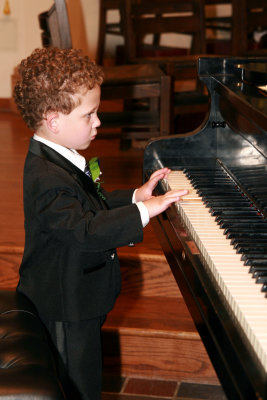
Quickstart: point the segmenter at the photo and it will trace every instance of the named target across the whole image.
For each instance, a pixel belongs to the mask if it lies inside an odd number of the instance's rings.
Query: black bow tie
[[[92,178],[92,176],[89,168],[87,162],[84,170],[84,172],[88,177]]]

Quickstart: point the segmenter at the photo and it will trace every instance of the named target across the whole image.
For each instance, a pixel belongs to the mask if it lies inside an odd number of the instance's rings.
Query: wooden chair
[[[257,32],[260,36],[261,32],[267,31],[267,4],[266,0],[233,0],[233,23],[234,27],[233,38],[233,54],[240,56],[267,56],[267,35],[263,36],[259,42],[256,41],[254,36]]]
[[[102,102],[106,100],[119,100],[124,104],[122,108],[114,112],[101,112],[99,113],[103,128],[107,130],[121,128],[121,138],[124,143],[133,139],[143,139],[170,134],[171,130],[171,96],[172,90],[170,77],[165,74],[157,65],[145,64],[103,67],[105,77],[101,91]],[[46,31],[42,34],[43,46],[51,46],[63,48],[67,47],[71,47],[71,34],[65,0],[55,0],[55,3],[47,13],[42,13],[41,18],[42,22],[41,27]],[[59,32],[60,40],[58,40],[58,34],[54,35],[54,32]],[[64,30],[59,28],[64,25]],[[44,23],[44,15],[47,19]]]
[[[226,52],[220,54],[229,54],[235,56],[266,56],[267,52],[267,4],[266,0],[205,0],[206,5],[231,4],[232,6],[232,16],[220,17],[206,18],[206,28],[214,31],[223,30],[227,32],[231,32],[231,39],[223,45]],[[214,47],[218,46],[219,40],[209,43],[206,44]]]
[[[198,79],[197,70],[197,59],[202,55],[207,56],[206,52],[204,0],[124,0],[123,18],[125,26],[125,49],[127,61],[131,63],[141,62],[152,63],[160,66],[173,79],[175,87],[178,88],[174,95],[174,106],[173,111],[175,116],[186,113],[202,112],[207,113],[209,105],[209,99]],[[143,39],[149,35],[162,37],[163,34],[174,34],[172,33],[187,35],[191,38],[191,44],[187,51],[187,54],[179,56],[176,55],[172,56],[166,52],[166,46],[162,47],[154,41],[152,44],[147,45]],[[181,81],[190,83],[192,87],[189,90],[179,89],[179,85]],[[179,49],[179,40],[177,37],[176,45]]]
[[[120,36],[124,37],[124,33],[122,20],[121,13],[121,0],[99,0],[99,23],[98,44],[97,55],[96,60],[98,64],[103,65],[105,49],[106,39],[106,35],[111,35]],[[119,18],[119,22],[108,22],[108,12],[114,10],[118,11]]]

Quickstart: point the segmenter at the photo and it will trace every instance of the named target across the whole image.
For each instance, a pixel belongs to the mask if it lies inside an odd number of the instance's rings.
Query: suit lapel
[[[94,197],[97,201],[98,205],[100,204],[102,208],[107,208],[103,202],[99,197],[97,193],[95,185],[91,178],[85,175],[85,173],[78,168],[64,157],[53,149],[41,142],[31,139],[29,149],[30,152],[55,164],[69,173],[82,187],[87,193]]]

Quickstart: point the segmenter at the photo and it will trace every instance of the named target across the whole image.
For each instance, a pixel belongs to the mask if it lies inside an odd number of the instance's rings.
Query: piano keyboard
[[[203,203],[202,199],[183,171],[173,171],[169,175],[166,185],[166,189],[188,189],[189,193],[176,205],[182,221],[188,230],[196,244],[204,261],[209,273],[217,283],[222,293],[232,312],[255,351],[265,371],[267,370],[267,300],[259,285],[255,284],[255,281],[249,271],[250,267],[245,265],[241,258],[241,254],[238,254],[225,235],[224,232],[217,223],[207,207]]]

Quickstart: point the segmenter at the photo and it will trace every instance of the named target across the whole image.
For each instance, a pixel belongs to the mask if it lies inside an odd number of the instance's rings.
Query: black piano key
[[[256,253],[259,254],[267,254],[267,244],[264,246],[261,244],[254,243],[250,245],[252,246],[246,245],[248,246],[243,245],[239,245],[235,247],[237,251],[237,254],[252,255]]]
[[[264,174],[266,170],[266,169],[265,165],[257,165],[253,166],[239,166],[230,168],[234,171],[237,171],[241,176],[243,175],[246,177],[252,174],[252,175],[257,174],[255,175],[259,176],[259,172],[261,172],[261,174]]]
[[[253,169],[249,169],[245,168],[243,171],[239,166],[238,168],[232,167],[231,170],[239,179],[242,179],[247,181],[253,179],[253,181],[256,180],[261,180],[265,175],[266,177],[266,172],[264,168],[257,168],[257,166],[254,166]]]
[[[245,168],[242,170],[243,169],[239,167],[237,168],[232,168],[233,171],[236,171],[236,174],[239,176],[245,178],[243,179],[248,179],[251,177],[254,179],[259,179],[266,174],[265,166],[259,166],[261,167],[255,166],[252,167],[254,168]]]
[[[196,180],[194,183],[193,181],[194,187],[198,188],[202,188],[204,190],[212,190],[216,188],[218,190],[224,190],[222,189],[229,190],[235,190],[239,191],[239,189],[235,184],[228,181],[224,181],[216,182],[217,181],[212,182],[209,180],[202,181]]]
[[[261,266],[265,266],[267,265],[267,261],[266,258],[259,258],[254,260],[252,259],[248,259],[243,263],[247,266],[256,267]]]
[[[267,192],[265,191],[252,190],[249,186],[246,188],[249,193],[252,194],[253,197],[258,198],[266,199],[267,195]]]
[[[248,189],[248,194],[249,192],[251,196],[251,197],[255,203],[260,204],[260,206],[261,208],[265,206],[267,202],[267,197],[266,195],[262,196],[264,195],[258,195],[257,193],[253,193],[253,191],[251,194]]]
[[[240,198],[240,193],[239,193],[236,191],[231,191],[227,190],[223,191],[219,190],[209,190],[211,191],[203,190],[201,187],[200,189],[196,189],[196,191],[201,197],[209,199],[218,198],[226,198],[233,199]]]
[[[191,184],[194,186],[204,186],[209,188],[210,187],[218,186],[237,187],[236,184],[230,181],[229,178],[224,178],[224,177],[222,178],[216,178],[211,180],[210,178],[198,179],[191,179]]]
[[[231,231],[226,234],[226,237],[229,239],[248,239],[258,241],[258,239],[267,239],[267,234],[262,232],[261,233],[255,232],[247,232]]]
[[[233,222],[232,224],[230,223],[225,223],[223,229],[225,230],[225,234],[231,231],[247,232],[251,232],[262,233],[266,232],[267,234],[267,225],[265,221],[261,221],[263,222],[251,223]]]
[[[237,217],[255,216],[259,215],[258,211],[249,206],[245,207],[233,208],[228,207],[224,207],[224,209],[220,208],[213,210],[216,215],[224,217]]]
[[[260,268],[262,269],[256,267],[257,269],[253,272],[252,276],[253,278],[257,278],[263,276],[267,276],[267,270],[266,266],[264,267]]]
[[[226,186],[225,182],[212,182],[209,180],[205,181],[193,180],[195,179],[191,180],[191,183],[195,189],[202,189],[211,190],[215,188],[218,188],[218,190],[222,187],[226,187],[227,185]],[[228,190],[230,188],[228,185]]]
[[[248,186],[251,193],[257,193],[259,195],[261,194],[266,196],[267,195],[267,191],[266,187],[262,186],[263,187],[258,187]]]
[[[264,181],[264,179],[258,179],[254,177],[251,177],[247,179],[242,178],[241,180],[240,176],[238,179],[242,184],[243,185],[251,188],[251,190],[259,190],[263,188],[264,188],[263,184],[265,184],[267,178],[266,176]]]
[[[232,227],[238,226],[236,227],[240,227],[242,230],[242,227],[251,226],[255,229],[258,227],[264,227],[264,225],[267,229],[267,225],[266,220],[261,217],[256,215],[257,216],[251,216],[250,218],[246,217],[237,217],[239,216],[229,218],[221,217],[217,219],[220,220],[222,229],[223,228]]]
[[[228,184],[235,185],[235,183],[229,179],[230,178],[224,176],[220,176],[206,177],[204,176],[200,178],[201,177],[196,177],[192,176],[190,177],[188,176],[192,183],[200,184],[204,183],[208,185],[208,186],[217,185],[215,184],[221,185]]]
[[[229,216],[250,215],[257,215],[259,214],[257,210],[256,210],[250,206],[236,207],[220,207],[212,206],[214,207],[210,208],[210,211],[213,216],[225,216],[225,217]]]
[[[206,203],[208,203],[216,200],[222,202],[222,201],[229,202],[237,202],[241,203],[245,204],[245,200],[246,202],[248,201],[244,199],[244,203],[242,201],[242,197],[240,200],[240,195],[237,193],[229,195],[228,193],[216,193],[208,195],[208,196],[202,193],[199,193],[199,195],[203,198],[203,202]]]
[[[262,193],[263,195],[267,193],[266,182],[266,181],[261,181],[263,182],[259,182],[255,187],[255,183],[254,181],[251,185],[251,183],[247,185],[249,188],[251,192],[260,193],[258,194]],[[265,179],[267,180],[267,178]]]
[[[251,240],[254,239],[250,237],[246,238],[238,237],[240,238],[232,238],[230,242],[233,247],[236,248],[239,246],[247,246],[248,244],[251,245],[255,244],[255,245],[259,243],[263,245],[267,246],[267,238],[257,238],[257,240],[255,241]]]
[[[260,277],[258,276],[263,276],[263,275],[267,276],[267,267],[260,269],[255,269],[252,273],[252,277],[255,278]]]
[[[193,177],[198,177],[200,180],[203,176],[205,178],[210,177],[210,178],[214,177],[218,177],[221,176],[225,178],[227,176],[223,170],[218,168],[211,170],[213,169],[200,169],[186,168],[184,171],[186,175]]]
[[[263,260],[263,259],[267,260],[267,254],[263,253],[258,253],[255,249],[255,253],[253,254],[248,254],[246,253],[242,254],[241,259],[243,261],[248,261],[259,260]]]
[[[267,268],[266,266],[260,269],[261,268],[259,268],[254,271],[252,275],[255,279],[256,278],[260,276],[267,276]]]
[[[249,231],[266,232],[267,234],[267,225],[265,221],[264,220],[260,221],[249,222],[248,220],[244,222],[240,221],[235,222],[235,221],[228,222],[228,221],[220,223],[220,227],[225,230],[225,234],[229,232],[230,231],[238,229],[238,230],[244,232]]]
[[[214,200],[209,201],[210,205],[210,207],[213,211],[213,209],[217,211],[236,210],[251,210],[258,211],[253,204],[246,199],[244,198],[239,198],[241,199],[237,199],[230,201],[225,201],[223,202],[219,200]]]
[[[192,182],[190,183],[194,186],[204,186],[211,187],[216,185],[220,186],[224,185],[233,186],[236,184],[228,178],[225,178],[225,176],[220,177],[216,176],[210,177],[205,177],[193,176],[187,175],[187,178]]]
[[[244,207],[242,206],[248,207],[248,201],[245,199],[236,199],[234,202],[231,198],[231,200],[211,199],[209,199],[205,201],[205,205],[206,204],[210,206],[210,208],[217,207],[217,208],[222,207],[233,207],[231,208],[238,207]]]
[[[249,223],[255,221],[257,216],[257,214],[253,213],[250,215],[244,215],[240,213],[235,214],[237,215],[231,215],[220,214],[216,215],[212,214],[215,218],[216,223],[217,222],[221,222],[230,223],[233,221],[240,221]]]
[[[227,239],[247,239],[249,238],[253,243],[253,241],[257,242],[259,238],[260,239],[266,238],[264,239],[267,240],[267,232],[265,231],[260,232],[256,232],[252,230],[247,229],[245,230],[240,230],[228,228],[225,228],[223,232]]]
[[[262,218],[258,219],[258,216],[253,215],[244,217],[236,215],[234,218],[234,216],[230,217],[220,216],[216,216],[215,221],[219,224],[220,224],[222,228],[227,227],[227,226],[232,224],[233,223],[248,224],[255,223],[259,222],[260,223],[261,219]],[[267,223],[263,220],[262,221],[263,223]]]
[[[257,210],[250,208],[252,207],[246,206],[248,207],[233,208],[233,209],[228,207],[220,208],[213,209],[214,215],[229,217],[234,216],[245,216],[256,215],[258,214]]]
[[[261,273],[267,272],[267,266],[266,264],[264,265],[253,265],[249,266],[249,273],[253,276],[255,275],[256,276],[260,274]]]
[[[267,202],[267,195],[266,197],[264,196],[259,196],[256,194],[252,194],[253,198],[255,202],[256,203],[260,205],[260,208],[262,208],[266,206]]]
[[[267,284],[267,276],[261,276],[257,278],[256,281],[257,284]]]
[[[267,196],[260,196],[254,195],[255,201],[256,201],[262,206],[266,205],[267,200]]]
[[[267,238],[258,238],[254,240],[250,237],[248,238],[238,238],[231,240],[230,244],[234,246],[234,248],[242,247],[249,248],[256,248],[254,249],[261,248],[266,248],[267,246]]]

